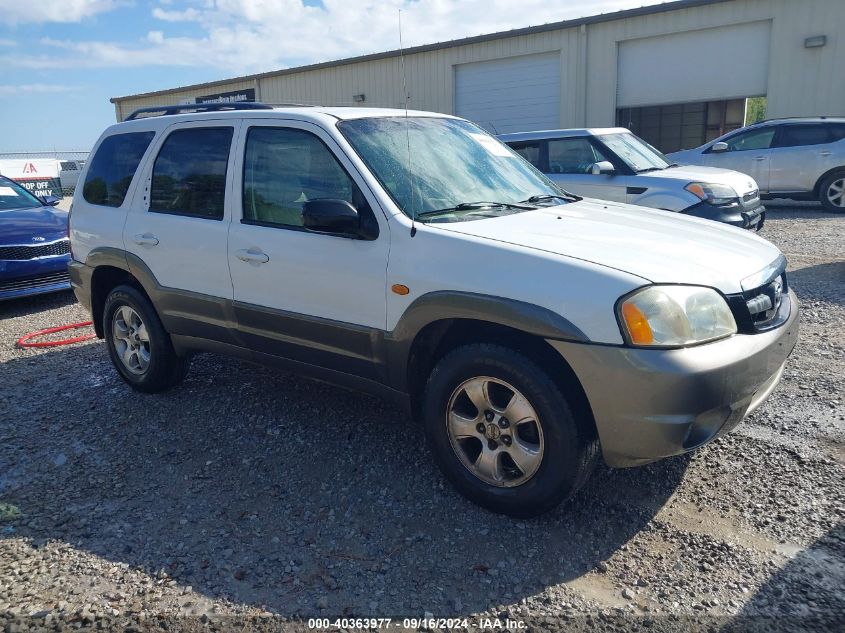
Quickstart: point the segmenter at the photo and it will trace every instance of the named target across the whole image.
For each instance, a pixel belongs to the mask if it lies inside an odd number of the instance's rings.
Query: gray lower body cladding
[[[664,350],[582,344],[560,341],[548,341],[568,362],[581,382],[592,409],[606,463],[613,467],[635,466],[692,450],[731,430],[769,395],[779,381],[785,362],[795,345],[798,335],[798,302],[790,290],[791,312],[786,322],[776,329],[755,334],[738,334],[724,340],[687,348]]]

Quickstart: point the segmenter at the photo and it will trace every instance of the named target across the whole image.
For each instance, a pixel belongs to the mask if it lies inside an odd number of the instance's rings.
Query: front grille
[[[0,260],[28,260],[41,257],[56,256],[64,255],[70,252],[69,240],[66,238],[61,240],[47,244],[19,245],[0,247]]]
[[[779,326],[788,316],[791,308],[788,304],[788,283],[784,264],[759,286],[734,295],[727,295],[728,301],[737,323],[738,331],[745,333],[752,333],[764,331]]]
[[[49,286],[65,283],[69,285],[70,281],[68,272],[64,271],[43,275],[5,281],[0,281],[0,292],[22,290],[28,290],[42,288]]]

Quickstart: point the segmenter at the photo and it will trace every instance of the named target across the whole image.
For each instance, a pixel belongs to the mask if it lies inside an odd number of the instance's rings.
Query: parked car
[[[54,197],[38,198],[17,183],[0,175],[0,301],[24,296],[68,290],[70,286],[67,268],[69,260],[68,213],[54,207],[60,200]]]
[[[760,202],[757,185],[752,178],[735,171],[708,167],[678,167],[653,147],[624,128],[592,128],[505,134],[498,137],[567,191],[586,197],[635,204],[722,222],[744,228],[760,230],[765,222],[765,209]]]
[[[79,176],[80,171],[84,165],[85,160],[62,160],[60,163],[60,170],[59,174],[61,187],[62,191],[68,194],[72,193],[76,186]]]
[[[845,117],[833,118],[805,118],[775,119],[748,126],[720,137],[697,148],[673,153],[668,158],[679,163],[691,165],[702,165],[732,169],[750,175],[757,182],[764,197],[820,201],[828,211],[845,212]]]
[[[305,107],[270,108],[259,104],[168,106],[162,116],[135,117],[106,129],[83,172],[71,215],[72,283],[79,301],[92,311],[94,326],[122,379],[141,392],[160,392],[181,382],[192,353],[210,351],[294,369],[304,374],[395,399],[421,420],[437,464],[462,494],[494,511],[528,517],[551,508],[583,485],[600,451],[610,466],[627,467],[687,452],[732,429],[774,390],[797,338],[798,304],[788,284],[783,254],[766,239],[718,223],[617,203],[569,198],[532,166],[474,124],[448,115],[380,109]]]

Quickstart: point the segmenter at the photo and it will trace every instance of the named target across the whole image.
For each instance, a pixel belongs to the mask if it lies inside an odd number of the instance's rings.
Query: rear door
[[[723,141],[728,145],[727,151],[719,152],[713,152],[712,147],[707,149],[702,155],[702,159],[705,165],[734,170],[750,176],[755,180],[761,192],[769,192],[771,160],[771,147],[773,143],[776,131],[776,125],[739,132]]]
[[[548,176],[565,189],[577,195],[619,202],[627,202],[627,187],[632,177],[622,174],[592,174],[592,168],[595,163],[610,160],[588,137],[568,137],[548,140]]]
[[[227,259],[228,226],[231,216],[227,196],[232,187],[233,159],[231,147],[240,122],[227,119],[174,124],[163,133],[146,166],[142,190],[138,192],[124,228],[126,250],[139,258],[154,277],[162,295],[157,305],[171,332],[215,338],[230,338],[225,306],[233,294]]]
[[[788,123],[780,126],[774,140],[771,156],[770,192],[805,192],[812,191],[818,178],[829,169],[834,166],[831,145],[834,139],[830,126],[823,123]]]
[[[241,338],[251,349],[369,378],[377,377],[380,336],[386,325],[386,273],[390,241],[386,219],[378,203],[343,152],[325,131],[310,122],[266,120],[246,121],[239,147],[234,202],[235,212],[229,235],[228,259],[234,286],[234,306]],[[367,240],[316,233],[303,229],[302,208],[304,201],[323,198],[345,200],[358,209],[360,215],[379,225],[378,238]]]

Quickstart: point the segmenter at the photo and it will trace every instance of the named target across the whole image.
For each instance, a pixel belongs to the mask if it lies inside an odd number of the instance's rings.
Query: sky
[[[399,43],[398,22],[401,9],[403,44],[408,47],[659,3],[653,0],[317,0],[0,0],[0,153],[22,151],[88,150],[115,116],[110,98],[396,49]]]

